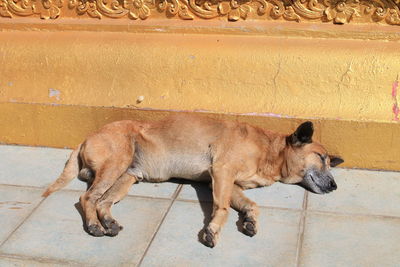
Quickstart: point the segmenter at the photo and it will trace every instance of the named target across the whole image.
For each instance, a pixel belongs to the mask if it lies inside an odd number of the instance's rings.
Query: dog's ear
[[[329,155],[330,161],[330,165],[331,167],[335,167],[340,164],[344,162],[345,161],[341,158],[336,156]]]
[[[299,145],[312,142],[312,136],[314,131],[313,127],[313,123],[309,121],[303,123],[298,127],[294,133],[287,137],[288,144],[289,143],[293,145]]]

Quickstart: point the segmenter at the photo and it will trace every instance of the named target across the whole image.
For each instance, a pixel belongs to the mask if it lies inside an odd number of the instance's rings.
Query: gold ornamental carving
[[[125,18],[136,20],[142,20],[152,17],[178,18],[187,20],[200,19],[226,19],[230,21],[247,20],[281,20],[302,22],[306,21],[327,22],[338,24],[353,23],[368,23],[375,22],[393,25],[400,25],[400,0],[0,0],[0,17],[12,18],[34,16],[44,19],[56,19],[60,17],[82,17],[103,19],[108,18],[116,19]]]

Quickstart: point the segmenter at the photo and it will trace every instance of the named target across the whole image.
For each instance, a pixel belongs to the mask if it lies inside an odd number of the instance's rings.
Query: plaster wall
[[[245,121],[282,132],[292,132],[298,123],[307,119],[315,122],[316,136],[332,153],[343,156],[348,167],[400,170],[400,130],[398,101],[400,92],[398,78],[400,71],[400,43],[392,26],[379,26],[390,38],[386,39],[364,27],[361,32],[353,25],[343,25],[341,29],[319,26],[316,31],[310,26],[283,26],[279,35],[279,24],[270,23],[257,28],[251,22],[241,27],[223,29],[213,24],[200,23],[201,28],[185,28],[179,23],[147,28],[133,26],[127,30],[122,25],[101,25],[94,31],[88,26],[60,24],[62,30],[47,23],[39,23],[36,28],[29,24],[7,24],[0,36],[0,142],[60,147],[74,147],[89,133],[109,121],[121,119],[158,119],[171,112],[195,111],[214,116]],[[358,32],[351,39],[345,32]],[[335,36],[326,38],[328,32],[336,32]],[[137,101],[142,95],[143,101]]]

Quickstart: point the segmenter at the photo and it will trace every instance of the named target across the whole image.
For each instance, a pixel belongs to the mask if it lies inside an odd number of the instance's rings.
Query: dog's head
[[[336,183],[330,171],[331,167],[335,167],[339,164],[345,162],[339,157],[328,155],[327,151],[321,144],[312,141],[313,130],[313,126],[312,122],[305,122],[299,126],[295,132],[286,138],[285,161],[282,171],[282,177],[281,181],[284,183],[297,184],[312,192],[320,194],[328,193],[336,189],[337,187]]]

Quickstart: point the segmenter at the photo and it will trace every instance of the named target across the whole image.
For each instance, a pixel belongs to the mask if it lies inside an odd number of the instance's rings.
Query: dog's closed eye
[[[317,152],[316,153],[319,157],[321,159],[322,163],[325,163],[327,158],[327,155],[323,155]]]

